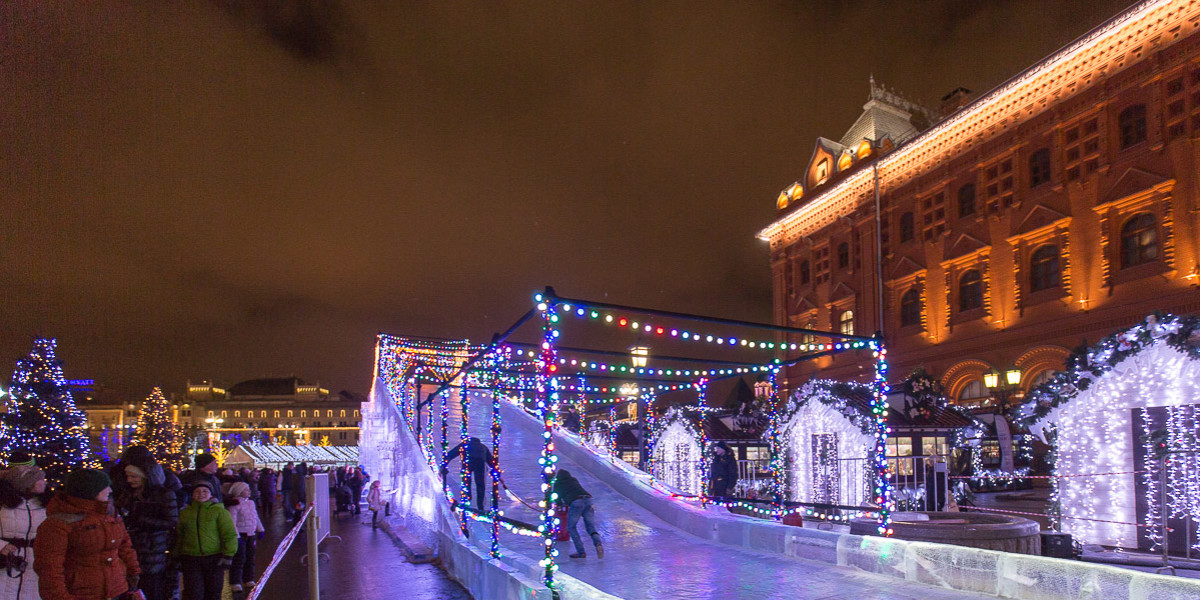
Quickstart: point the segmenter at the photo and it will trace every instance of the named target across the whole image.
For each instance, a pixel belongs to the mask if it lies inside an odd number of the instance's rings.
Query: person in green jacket
[[[192,502],[179,512],[179,519],[176,552],[179,557],[183,574],[183,600],[220,600],[223,591],[225,570],[232,564],[232,559],[238,548],[238,535],[229,512],[221,503],[215,500],[211,484],[206,481],[196,481],[191,491]]]

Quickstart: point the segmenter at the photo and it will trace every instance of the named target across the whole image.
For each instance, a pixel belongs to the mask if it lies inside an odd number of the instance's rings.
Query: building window
[[[331,410],[327,410],[326,413],[327,418],[332,418],[333,416],[333,411]]]
[[[843,334],[848,335],[854,335],[855,328],[854,319],[854,314],[853,310],[844,310],[839,314],[838,321],[838,331]]]
[[[239,418],[241,417],[240,410],[238,410],[234,412],[234,416],[235,418]]]
[[[1091,174],[1097,170],[1099,161],[1099,141],[1098,120],[1094,117],[1081,123],[1065,129],[1063,135],[1063,154],[1064,170],[1067,181],[1076,181]]]
[[[273,414],[274,414],[274,418],[279,418],[280,416],[280,412],[279,410],[275,410]]]
[[[849,267],[850,255],[849,244],[845,242],[838,244],[837,251],[837,261],[839,269],[845,269]]]
[[[922,308],[920,292],[915,286],[903,294],[900,301],[900,314],[901,326],[911,326],[920,324]]]
[[[960,218],[974,215],[976,211],[975,203],[976,189],[974,184],[966,184],[959,188],[958,195],[958,212]]]
[[[810,265],[809,261],[805,260],[800,263],[800,282],[802,285],[806,285],[810,282],[811,278],[811,272]]]
[[[984,171],[985,179],[986,205],[989,213],[996,214],[1002,210],[1011,207],[1014,202],[1013,189],[1013,163],[1010,157],[989,167]]]
[[[1051,178],[1050,153],[1049,148],[1043,148],[1033,152],[1029,159],[1029,167],[1030,187],[1033,188],[1049,182]]]
[[[287,413],[287,417],[289,418],[293,418],[293,412],[292,410],[288,410]]]
[[[1059,249],[1054,245],[1046,245],[1039,248],[1033,253],[1030,263],[1031,291],[1038,291],[1058,287],[1061,281],[1061,274],[1059,260]]]
[[[357,409],[355,409],[354,412],[354,417],[356,417],[356,418],[360,416],[360,411]]]
[[[939,192],[922,200],[921,205],[923,216],[923,239],[926,241],[931,241],[945,231],[945,196],[943,192]]]
[[[991,395],[981,380],[975,380],[968,383],[959,395],[959,403],[968,406],[983,406]]]
[[[260,418],[267,418],[267,411],[263,410],[261,410],[260,413]]]
[[[823,183],[828,179],[829,173],[829,159],[823,159],[818,162],[816,172],[816,182],[818,186]]]
[[[1155,218],[1151,213],[1142,213],[1131,217],[1121,228],[1121,243],[1122,269],[1154,261],[1157,257],[1157,234]]]
[[[227,411],[223,411],[225,410],[221,411],[221,418],[227,418]]]
[[[340,417],[345,418],[346,416],[346,412],[344,409],[340,411]]]
[[[1125,108],[1118,116],[1118,123],[1120,147],[1123,150],[1146,140],[1146,109],[1144,104],[1137,104]]]
[[[961,277],[959,281],[959,311],[966,311],[982,307],[983,300],[982,278],[979,271],[973,269],[965,272]]]
[[[915,218],[913,212],[906,212],[901,215],[899,227],[900,227],[899,235],[901,244],[902,243],[910,241],[915,237],[915,226],[914,222]]]
[[[215,416],[214,411],[209,411],[208,410],[207,415],[209,418],[213,418]]]

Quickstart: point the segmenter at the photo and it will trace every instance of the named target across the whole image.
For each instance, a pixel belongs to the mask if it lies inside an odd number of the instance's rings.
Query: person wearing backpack
[[[38,529],[34,545],[35,561],[33,567],[38,577],[38,586],[42,600],[110,600],[137,589],[140,569],[130,538],[120,518],[110,513],[110,479],[105,472],[95,469],[80,469],[68,475],[62,492],[54,496],[47,508],[47,518]]]
[[[183,600],[220,600],[224,584],[225,571],[232,565],[232,560],[238,549],[238,535],[229,511],[214,497],[212,484],[202,478],[193,485],[190,504],[180,511],[176,551],[181,562],[183,574]]]

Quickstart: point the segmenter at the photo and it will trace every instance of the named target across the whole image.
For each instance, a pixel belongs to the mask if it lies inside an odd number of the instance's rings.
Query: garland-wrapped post
[[[447,390],[443,389],[439,396],[441,400],[441,423],[440,427],[441,437],[441,452],[437,455],[436,460],[440,468],[445,465],[446,455],[449,451],[448,438],[449,409],[447,394]],[[443,489],[443,494],[449,494],[449,489],[447,477],[442,477]]]
[[[457,392],[460,400],[461,414],[459,431],[460,437],[460,488],[458,496],[461,509],[464,513],[460,519],[461,528],[464,534],[467,534],[468,524],[466,513],[468,500],[470,496],[470,481],[471,475],[468,464],[469,440],[468,424],[469,402],[469,392],[460,387]],[[478,498],[473,504],[472,508],[478,508],[482,513],[484,498]]]
[[[555,341],[559,334],[557,323],[559,319],[557,312],[557,299],[539,294],[536,298],[543,322],[543,340],[538,360],[537,403],[537,413],[543,424],[543,448],[538,461],[541,473],[543,498],[539,503],[542,510],[542,522],[538,528],[544,543],[544,558],[539,562],[543,569],[543,582],[556,595],[554,575],[558,568],[555,562],[557,551],[554,546],[554,535],[560,521],[556,514],[554,503],[556,495],[553,491],[553,484],[556,473],[554,446],[552,437],[558,402],[558,365]]]
[[[500,526],[499,503],[501,476],[499,465],[500,457],[500,437],[501,431],[500,402],[494,379],[491,388],[492,411],[491,434],[493,462],[491,466],[492,486],[491,521],[491,541],[490,554],[492,558],[500,558],[501,554],[498,538]]]
[[[779,447],[778,431],[779,425],[779,417],[777,407],[779,395],[778,390],[778,368],[774,368],[769,372],[768,380],[770,387],[768,400],[769,408],[768,442],[770,454],[770,466],[772,474],[772,517],[776,520],[782,519],[783,505],[783,493],[782,458]]]
[[[610,407],[608,414],[608,448],[610,463],[616,458],[617,437],[617,432],[615,423],[617,408],[617,404],[615,401]]]
[[[874,424],[875,449],[873,454],[875,471],[875,502],[879,506],[878,521],[878,534],[890,537],[893,533],[890,514],[893,508],[893,498],[890,468],[886,459],[886,452],[888,437],[887,417],[888,413],[887,393],[888,389],[887,380],[888,365],[886,358],[887,353],[881,333],[877,332],[870,344],[875,360],[875,377],[872,384],[873,396],[871,407]]]

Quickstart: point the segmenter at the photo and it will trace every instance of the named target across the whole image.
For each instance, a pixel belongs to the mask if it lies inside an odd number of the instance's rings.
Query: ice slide
[[[572,470],[595,500],[597,527],[607,551],[605,559],[598,559],[580,523],[588,558],[572,559],[567,556],[574,552],[571,542],[558,542],[560,575],[565,575],[609,595],[627,599],[821,599],[906,598],[935,600],[955,598],[983,598],[987,596],[915,583],[822,563],[751,550],[702,539],[673,526],[608,483],[615,478],[631,486],[642,485],[634,471],[593,454],[563,434],[556,442],[560,450],[558,468]],[[518,407],[505,401],[502,405],[502,430],[500,452],[505,482],[515,494],[534,506],[540,495],[540,481],[536,467],[542,439],[541,423]],[[469,397],[468,432],[490,442],[491,397],[484,394]],[[541,539],[502,533],[501,542],[507,554],[518,554],[534,564],[542,558]],[[536,524],[538,513],[506,497],[500,500],[507,517]],[[453,397],[451,407],[450,446],[458,443],[460,415]],[[471,538],[487,541],[489,534],[486,524],[472,524]],[[745,521],[743,517],[729,516],[730,520]]]

